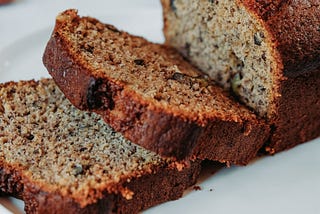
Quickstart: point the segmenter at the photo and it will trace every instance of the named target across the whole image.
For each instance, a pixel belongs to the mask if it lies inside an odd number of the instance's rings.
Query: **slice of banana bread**
[[[26,213],[134,213],[160,203],[181,197],[184,190],[195,182],[200,170],[200,161],[182,163],[173,161],[169,159],[163,159],[154,153],[144,149],[124,139],[119,133],[115,132],[95,114],[82,112],[77,109],[67,100],[56,86],[53,80],[44,79],[38,82],[32,81],[11,82],[0,85],[0,191],[7,193],[24,200]]]
[[[258,120],[254,114],[227,96],[222,90],[211,83],[208,78],[188,63],[173,49],[167,46],[151,43],[140,37],[133,36],[118,30],[112,26],[104,24],[95,19],[87,17],[79,17],[76,10],[67,10],[57,17],[55,29],[47,45],[43,58],[44,63],[57,84],[69,100],[77,107],[83,110],[90,110],[102,115],[106,122],[133,142],[166,157],[173,157],[177,159],[182,159],[193,157],[237,164],[247,164],[256,154],[268,137],[269,129],[263,122]]]
[[[319,0],[304,1],[300,0],[294,1],[275,1],[263,0],[259,1],[247,0],[201,0],[162,0],[164,20],[164,32],[166,39],[166,43],[176,47],[189,60],[222,86],[230,90],[245,104],[255,110],[258,114],[267,118],[273,129],[270,144],[265,148],[271,153],[283,150],[316,137],[320,135],[320,4]]]

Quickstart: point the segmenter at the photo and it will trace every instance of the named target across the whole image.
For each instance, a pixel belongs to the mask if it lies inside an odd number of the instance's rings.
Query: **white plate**
[[[231,214],[254,213],[264,214],[277,213],[301,213],[316,214],[320,213],[320,138],[299,146],[271,157],[265,157],[258,160],[246,167],[235,167],[224,169],[213,175],[205,174],[198,184],[202,189],[197,191],[191,189],[184,197],[179,200],[162,204],[146,211],[144,213],[217,213]],[[113,1],[109,0],[94,1],[76,0],[65,1],[59,0],[55,1],[43,0],[39,1],[33,0],[26,1],[20,0],[14,4],[0,8],[0,29],[4,29],[0,35],[0,82],[44,77],[48,76],[41,59],[45,45],[50,35],[55,16],[58,12],[71,7],[80,9],[80,14],[93,16],[133,33],[144,36],[153,41],[163,42],[162,30],[161,11],[158,0]],[[22,212],[23,204],[20,200],[9,198],[2,198],[0,203],[16,213]],[[0,213],[6,212],[0,205]]]

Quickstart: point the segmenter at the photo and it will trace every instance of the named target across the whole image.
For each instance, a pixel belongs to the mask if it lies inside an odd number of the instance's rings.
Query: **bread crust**
[[[170,200],[175,200],[181,197],[185,189],[194,184],[198,178],[201,168],[200,161],[195,161],[180,171],[172,167],[163,167],[152,173],[147,173],[139,177],[134,178],[129,181],[121,181],[124,188],[127,188],[134,193],[133,199],[129,200],[125,199],[121,194],[104,192],[103,197],[99,199],[95,203],[89,204],[83,207],[70,197],[63,196],[57,192],[44,190],[42,186],[39,185],[24,174],[21,167],[10,165],[2,162],[0,168],[0,183],[1,191],[9,195],[22,199],[25,203],[25,209],[26,213],[78,213],[83,214],[90,213],[137,213],[150,207]]]
[[[236,0],[238,5],[244,7],[246,11],[262,24],[269,34],[274,56],[279,69],[273,72],[274,89],[272,109],[268,109],[271,113],[266,117],[272,130],[270,140],[263,149],[272,154],[291,148],[294,146],[313,139],[320,136],[319,119],[320,111],[319,102],[320,92],[319,88],[320,80],[320,2],[316,0],[307,1],[299,0],[288,0],[290,1],[277,0],[273,1],[269,0]],[[166,0],[161,0],[163,8],[164,26],[164,34],[168,35],[166,32],[170,31],[167,15],[172,9],[172,1]]]
[[[279,99],[278,104],[278,113],[273,122],[271,139],[270,140],[266,147],[266,151],[272,154],[291,148],[297,145],[316,138],[320,136],[320,68],[310,72],[306,73],[294,78],[289,78],[282,83],[280,90],[282,95]]]
[[[238,4],[243,4],[247,10],[256,15],[262,22],[265,27],[273,36],[275,47],[279,53],[280,59],[283,65],[283,75],[287,77],[294,77],[306,73],[311,72],[320,67],[320,4],[319,0],[312,0],[308,1],[300,0],[291,0],[287,1],[279,0],[274,1],[268,0],[257,1],[253,0],[238,0]]]
[[[273,1],[265,0],[260,1],[248,0],[243,1],[237,1],[245,6],[247,10],[257,16],[273,38],[273,47],[278,53],[278,63],[281,63],[283,68],[278,75],[278,90],[279,96],[275,99],[276,107],[276,113],[269,120],[273,133],[266,147],[266,151],[272,154],[291,148],[297,145],[315,138],[320,135],[320,102],[319,104],[320,91],[319,87],[320,83],[320,2],[316,0],[307,1],[299,0],[282,1],[282,0]]]
[[[117,131],[122,133],[125,137],[131,141],[157,153],[165,157],[173,157],[180,160],[192,157],[197,158],[209,158],[217,161],[243,165],[247,164],[251,160],[255,157],[257,152],[267,139],[269,134],[269,128],[264,122],[256,119],[254,115],[243,118],[240,122],[237,115],[233,118],[224,117],[224,115],[214,118],[205,118],[206,122],[201,124],[189,117],[183,117],[164,110],[142,100],[139,95],[132,91],[126,89],[125,84],[106,78],[102,78],[92,72],[87,64],[70,51],[71,47],[64,39],[59,30],[59,22],[57,22],[55,29],[48,43],[43,57],[43,61],[49,72],[57,84],[69,100],[77,107],[83,110],[93,111],[103,116],[106,122]],[[98,94],[103,94],[99,99],[91,97]],[[104,91],[101,93],[98,91],[102,88]],[[219,147],[221,150],[214,150]],[[248,131],[247,127],[251,127]]]

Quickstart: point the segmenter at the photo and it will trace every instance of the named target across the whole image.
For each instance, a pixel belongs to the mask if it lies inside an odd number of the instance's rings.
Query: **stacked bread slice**
[[[184,190],[195,183],[200,171],[200,161],[179,162],[166,158],[162,158],[153,152],[148,151],[128,141],[120,134],[111,129],[98,115],[81,111],[75,108],[64,96],[51,79],[44,79],[37,82],[33,81],[10,82],[0,85],[0,174],[1,191],[21,199],[25,202],[25,212],[30,213],[134,213],[165,201],[176,199],[182,196]]]
[[[214,84],[208,78],[187,62],[173,49],[167,46],[151,43],[140,37],[133,36],[119,30],[112,26],[104,24],[95,19],[86,17],[79,17],[76,10],[69,10],[60,14],[57,18],[56,25],[46,48],[43,59],[44,64],[55,81],[68,99],[79,109],[96,112],[101,115],[110,126],[133,142],[166,157],[174,158],[178,160],[193,159],[207,159],[234,164],[246,164],[253,159],[268,137],[270,129],[250,111],[235,101]]]

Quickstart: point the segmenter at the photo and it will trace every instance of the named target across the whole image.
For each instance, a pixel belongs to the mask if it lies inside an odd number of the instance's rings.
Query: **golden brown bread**
[[[167,46],[151,43],[140,37],[133,36],[118,30],[114,27],[100,22],[92,18],[78,16],[76,10],[69,10],[60,14],[57,18],[55,29],[47,45],[43,58],[45,65],[57,84],[69,100],[78,108],[96,112],[101,115],[115,130],[120,132],[131,141],[160,154],[178,159],[195,158],[208,159],[237,164],[247,164],[256,154],[268,137],[269,131],[268,127],[251,112],[226,95],[221,89],[211,83],[209,79],[188,63],[173,49]]]
[[[32,81],[11,82],[0,85],[0,191],[19,198],[25,202],[25,212],[30,213],[136,213],[151,206],[170,200],[178,199],[186,188],[195,183],[200,171],[200,161],[180,163],[169,159],[165,159],[126,140],[118,133],[114,132],[98,115],[82,112],[75,108],[63,95],[52,80],[44,79],[38,82]]]
[[[290,148],[298,144],[315,138],[320,135],[320,92],[319,88],[320,58],[320,2],[316,0],[307,1],[299,0],[295,1],[241,0],[198,1],[193,0],[162,0],[164,20],[164,32],[167,44],[176,47],[189,60],[225,88],[230,90],[242,102],[267,119],[272,129],[272,136],[266,150],[271,153]]]

